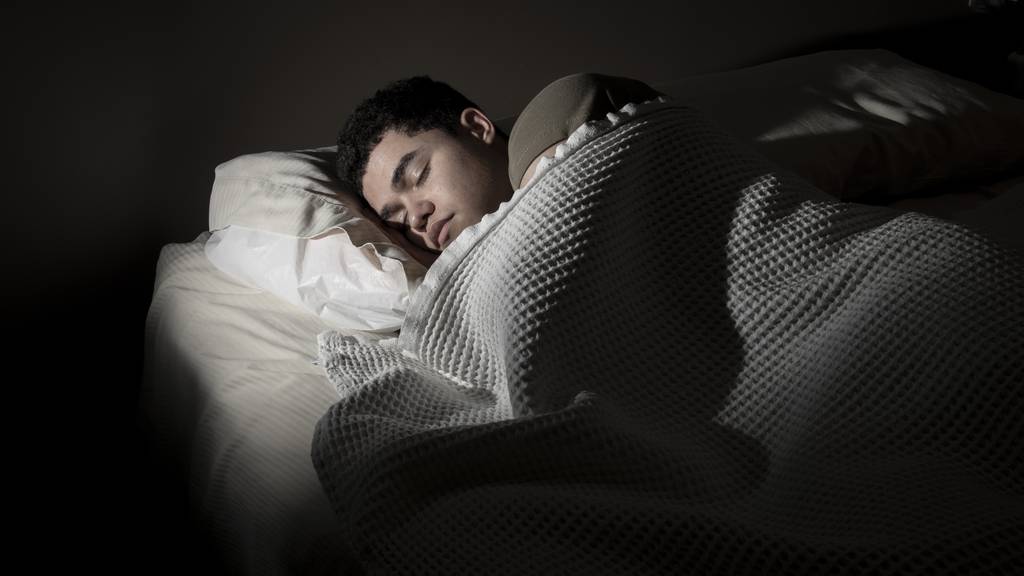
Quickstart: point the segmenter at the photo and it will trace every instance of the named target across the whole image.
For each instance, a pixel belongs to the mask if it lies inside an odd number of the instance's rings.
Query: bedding
[[[315,314],[334,328],[390,333],[399,329],[404,318],[410,297],[422,279],[422,275],[411,278],[401,261],[379,255],[369,243],[357,249],[343,231],[312,238],[301,238],[229,224],[223,229],[213,231],[205,245],[205,255],[218,269],[251,286],[259,287]]]
[[[410,293],[415,290],[435,256],[419,248],[395,230],[382,225],[377,215],[341,186],[334,173],[335,146],[281,152],[275,151],[244,154],[216,166],[210,200],[207,255],[217,268],[251,287],[260,288],[323,318],[335,328],[393,333],[400,326]]]
[[[401,261],[410,281],[423,275],[427,266],[433,261],[433,255],[421,249],[383,224],[372,210],[367,209],[355,196],[342,188],[335,175],[333,166],[336,146],[329,146],[291,151],[273,151],[244,154],[216,166],[209,208],[209,230],[216,231],[232,225],[288,236],[313,239],[332,234],[345,234],[355,247],[368,248],[376,254]]]
[[[957,293],[941,276],[934,296],[871,274],[894,267],[892,254],[948,263],[965,252],[935,228],[992,240],[1024,251],[1024,186],[1019,168],[993,175],[995,164],[934,154],[927,157],[981,170],[909,194],[855,199],[894,207],[889,227],[864,228],[879,219],[876,207],[854,208],[815,196],[815,178],[804,170],[814,163],[787,163],[762,136],[811,127],[793,138],[807,158],[877,156],[879,142],[902,142],[923,124],[882,123],[888,130],[855,140],[830,136],[860,91],[887,85],[840,80],[853,72],[863,79],[892,68],[844,62],[845,53],[833,52],[766,68],[774,74],[743,69],[653,86],[706,113],[715,123],[775,165],[751,171],[772,184],[763,198],[780,219],[787,209],[809,240],[802,258],[759,283],[724,266],[726,244],[712,246],[718,261],[697,258],[716,230],[673,232],[656,205],[644,206],[603,235],[578,225],[587,216],[609,213],[600,203],[625,188],[626,167],[604,170],[609,186],[576,190],[580,156],[566,148],[539,171],[531,202],[571,193],[601,201],[560,224],[560,206],[512,260],[525,266],[518,283],[503,275],[487,280],[466,272],[500,243],[487,237],[522,221],[525,204],[481,225],[445,273],[450,296],[436,282],[415,320],[421,333],[449,331],[452,339],[407,333],[404,347],[384,335],[338,329],[305,309],[218,270],[204,255],[204,244],[219,231],[245,224],[310,240],[337,234],[399,260],[416,277],[408,241],[351,207],[330,173],[334,147],[248,154],[218,166],[210,203],[210,232],[162,250],[146,329],[145,368],[140,407],[155,440],[188,481],[193,514],[232,574],[375,573],[383,566],[404,570],[417,545],[439,545],[415,560],[425,570],[465,560],[466,571],[509,558],[524,571],[562,559],[571,574],[606,559],[609,569],[638,558],[661,542],[675,545],[665,564],[690,553],[689,563],[710,572],[740,572],[762,550],[762,566],[852,569],[859,566],[952,573],[954,563],[991,544],[991,573],[1021,559],[998,547],[1020,541],[1019,467],[1020,445],[1001,437],[1007,412],[1020,409],[1019,391],[983,388],[993,379],[979,365],[1019,379],[1019,330],[1006,337],[1007,322],[983,322],[1003,309],[1020,312],[1012,280],[999,292],[983,282],[994,273],[983,269]],[[991,499],[948,536],[953,545],[893,552],[909,527],[891,520],[907,508],[886,506],[912,490],[915,477],[926,487],[971,487],[950,499],[955,506],[974,507],[974,493]],[[969,305],[984,307],[994,292],[1001,303],[959,328],[957,347],[944,340],[952,321],[906,328],[913,317],[935,320],[931,303],[948,297],[955,318]],[[864,437],[904,440],[918,427],[915,446],[843,445],[839,432],[874,421],[889,425]],[[723,238],[750,239],[745,233],[773,220],[755,211],[711,221]],[[597,246],[622,233],[638,258],[632,265],[601,257]],[[891,389],[849,387],[855,370],[898,373]],[[971,84],[963,94],[1000,122],[1020,121]],[[849,246],[866,246],[879,230],[895,231],[870,263]],[[802,125],[800,112],[823,106],[837,124]],[[758,205],[755,193],[743,186],[718,208]],[[695,261],[718,291],[683,284]],[[900,320],[892,334],[865,328],[873,314]],[[998,502],[1004,503],[1012,527],[985,525]],[[865,469],[845,479],[832,477],[861,456]],[[466,294],[514,294],[508,300],[473,302]],[[903,277],[937,277],[912,261]],[[534,284],[522,280],[551,263],[551,276]],[[460,548],[451,543],[476,519],[476,530]],[[925,490],[906,506],[943,500]],[[437,520],[423,541],[403,542],[404,534],[424,538],[420,527]],[[615,282],[592,296],[583,282]],[[794,254],[766,240],[771,258]],[[955,394],[973,378],[983,393]],[[963,123],[962,117],[936,115],[932,123]],[[737,169],[724,160],[713,165],[724,176]],[[594,558],[577,560],[589,536]],[[913,116],[914,101],[898,96],[902,110]],[[852,359],[835,350],[836,341],[857,352]],[[863,544],[872,519],[880,536]],[[505,538],[505,550],[492,554],[493,538]],[[560,354],[566,365],[542,375]],[[637,179],[646,190],[659,170]],[[812,291],[802,301],[791,294],[800,286]],[[962,361],[988,343],[982,359]],[[356,452],[348,470],[337,458]],[[844,243],[820,230],[848,233]],[[571,285],[564,276],[591,270]],[[935,512],[941,526],[954,511]],[[436,413],[416,401],[435,399]],[[990,405],[991,423],[976,417]],[[727,235],[730,223],[747,223]]]
[[[940,186],[963,186],[1013,172],[1024,176],[1024,101],[921,65],[888,50],[882,49],[830,50],[652,85],[682,102],[699,108],[732,135],[749,142],[758,153],[799,174],[820,189],[840,199],[869,203],[889,202]]]
[[[308,453],[316,421],[338,397],[314,362],[317,334],[331,327],[313,314],[270,293],[245,284],[217,269],[205,256],[204,247],[212,232],[204,231],[191,242],[165,244],[157,263],[154,291],[145,326],[144,375],[141,384],[139,414],[160,459],[179,471],[188,488],[190,515],[229,574],[268,575],[351,574],[346,554],[338,545],[339,526],[320,485]],[[381,337],[371,333],[342,331],[373,342]],[[195,572],[213,573],[207,565]]]
[[[616,114],[582,125],[507,203],[461,234],[426,273],[398,337],[369,343],[330,329],[318,334],[318,358],[340,398],[318,420],[311,446],[312,463],[340,524],[341,541],[368,574],[676,574],[961,573],[968,568],[1004,574],[1024,564],[1024,439],[1019,416],[1024,400],[1024,258],[1021,251],[965,225],[915,212],[840,201],[728,133],[696,107],[661,99],[627,105]]]
[[[1024,187],[1024,176],[1005,182],[1001,182],[990,186],[982,187],[978,194],[990,193],[988,200],[979,202],[968,208],[956,210],[948,215],[949,219],[973,228],[1000,242],[1024,252]],[[917,207],[918,211],[931,210],[933,205]],[[947,197],[956,197],[955,193],[947,193]]]

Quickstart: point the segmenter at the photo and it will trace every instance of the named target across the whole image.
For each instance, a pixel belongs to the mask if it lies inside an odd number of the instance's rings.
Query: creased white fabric
[[[312,445],[314,466],[353,551],[368,574],[947,574],[971,567],[983,573],[1006,573],[1024,563],[1024,427],[1024,268],[1021,254],[969,228],[913,212],[840,202],[741,145],[696,109],[658,100],[626,108],[580,127],[512,198],[456,239],[429,271],[415,296],[398,341],[366,345],[331,330],[319,334],[319,359],[341,398],[318,422]]]

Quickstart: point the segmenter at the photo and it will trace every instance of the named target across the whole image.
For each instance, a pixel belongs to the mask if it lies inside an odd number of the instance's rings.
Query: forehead
[[[385,161],[388,159],[396,159],[407,150],[422,144],[427,140],[429,131],[410,136],[390,128],[383,135],[380,141],[371,152],[369,159],[369,163]]]

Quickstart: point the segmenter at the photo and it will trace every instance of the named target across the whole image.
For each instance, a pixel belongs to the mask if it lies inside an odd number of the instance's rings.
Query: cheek
[[[493,175],[487,170],[487,166],[474,157],[466,156],[461,158],[461,162],[457,161],[445,165],[443,175],[438,173],[439,177],[435,183],[435,197],[442,210],[461,213],[486,211],[489,207],[489,196],[493,196]]]
[[[434,183],[434,192],[433,197],[440,208],[448,210],[456,210],[465,206],[467,202],[472,196],[472,183],[465,178],[465,174],[460,174],[456,172],[447,172],[442,176],[440,175]]]

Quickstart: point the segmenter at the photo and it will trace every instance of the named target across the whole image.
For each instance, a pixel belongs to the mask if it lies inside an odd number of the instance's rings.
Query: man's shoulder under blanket
[[[341,397],[317,423],[311,456],[347,542],[366,566],[449,574],[508,574],[568,571],[584,574],[763,573],[809,574],[823,571],[953,573],[958,565],[1019,566],[1024,522],[1024,446],[1019,414],[1024,401],[1024,274],[1020,254],[965,226],[915,213],[837,201],[744,147],[694,109],[663,104],[628,107],[607,121],[581,125],[527,187],[456,239],[427,272],[395,346],[366,345],[327,332],[319,338],[321,363]]]

